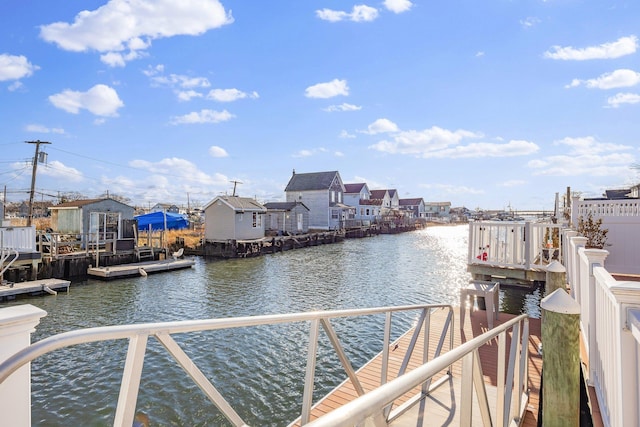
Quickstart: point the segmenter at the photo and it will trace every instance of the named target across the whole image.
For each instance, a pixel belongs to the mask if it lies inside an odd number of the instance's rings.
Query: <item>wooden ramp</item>
[[[460,407],[459,398],[460,394],[461,362],[459,361],[452,368],[453,379],[443,383],[429,399],[425,399],[424,403],[417,405],[390,424],[394,426],[429,426],[458,425],[453,421],[458,419],[457,411]],[[537,427],[542,359],[538,352],[538,347],[541,341],[540,319],[529,319],[529,344],[528,383],[530,392],[528,404],[522,427]],[[347,380],[314,405],[309,419],[313,420],[355,399],[357,395],[350,380]],[[478,349],[490,404],[495,408],[495,402],[497,379],[497,362],[498,346],[495,340]],[[486,312],[478,310],[467,314],[463,330],[456,324],[454,330],[454,348],[488,331]],[[357,374],[366,393],[380,386],[382,356],[378,356],[359,369]],[[389,380],[396,378],[413,332],[409,331],[390,347],[399,346],[390,353]],[[431,315],[429,360],[432,359],[446,316],[445,311],[437,311]],[[423,340],[422,335],[417,341],[415,350],[409,364],[408,371],[422,364]],[[499,319],[495,321],[494,327],[517,316],[500,312]],[[405,402],[419,391],[416,389],[394,402],[394,408]],[[455,308],[456,323],[459,319],[459,309]],[[300,426],[299,419],[291,425]],[[481,416],[474,417],[481,424]],[[480,414],[474,409],[474,414]]]
[[[106,280],[134,276],[145,276],[149,274],[189,268],[196,264],[194,259],[170,259],[168,260],[154,261],[135,263],[115,265],[104,267],[92,267],[88,269],[88,275],[97,278]]]
[[[5,282],[0,285],[0,301],[8,299],[12,299],[19,295],[28,294],[56,294],[59,290],[64,290],[68,292],[71,282],[66,280],[56,279],[53,278],[49,279],[44,279],[40,280],[10,283]]]

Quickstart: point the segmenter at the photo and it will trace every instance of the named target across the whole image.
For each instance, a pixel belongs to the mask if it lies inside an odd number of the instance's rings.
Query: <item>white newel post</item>
[[[620,358],[618,365],[621,369],[615,374],[619,375],[620,383],[619,396],[622,396],[621,408],[622,426],[640,426],[640,418],[638,404],[640,400],[640,392],[638,382],[640,376],[639,357],[637,351],[637,343],[632,331],[632,326],[629,322],[629,312],[634,309],[640,309],[640,282],[618,281],[610,289],[611,293],[615,296],[620,308],[619,318],[620,326],[615,332],[620,351],[615,354]]]
[[[4,361],[11,356],[31,344],[31,334],[40,321],[47,313],[43,310],[28,304],[0,309],[0,362]],[[31,426],[31,398],[30,363],[19,369],[0,385],[0,410],[3,425],[12,426]]]
[[[590,361],[599,360],[596,331],[597,326],[596,321],[597,314],[596,309],[596,280],[594,274],[594,267],[604,267],[605,260],[609,252],[602,249],[584,249],[584,253],[588,261],[588,290],[582,290],[588,292],[589,315],[587,336],[588,340],[588,356]],[[595,364],[590,362],[589,365],[589,377],[588,382],[591,383],[595,375]]]
[[[572,238],[577,236],[577,231],[564,229],[566,230],[563,233],[564,236],[562,244],[563,257],[562,257],[564,265],[566,269],[567,275],[567,282],[571,285],[573,281],[573,268],[575,251],[573,254],[571,251],[571,247],[570,242]],[[577,300],[574,291],[574,287],[570,286],[570,294],[573,298]]]
[[[571,260],[569,264],[570,273],[568,273],[568,277],[571,288],[571,296],[581,304],[581,291],[586,292],[586,284],[582,284],[580,281],[580,272],[579,249],[584,247],[588,239],[585,237],[579,236],[569,237],[570,242],[569,247],[571,253],[570,258]]]

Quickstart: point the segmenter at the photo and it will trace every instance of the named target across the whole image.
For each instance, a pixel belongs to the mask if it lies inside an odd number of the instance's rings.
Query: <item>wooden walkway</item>
[[[409,411],[391,424],[395,426],[454,425],[458,417],[455,410],[461,406],[456,401],[458,397],[455,390],[461,378],[461,361],[453,365],[453,379],[439,388],[445,395],[435,395],[425,401],[426,409],[422,415],[418,413],[418,404],[414,409]],[[528,378],[530,395],[525,416],[521,426],[530,427],[537,427],[542,359],[538,352],[541,337],[540,319],[529,319],[529,351]],[[346,380],[333,391],[314,405],[311,414],[311,421],[355,399],[357,395],[350,380]],[[454,348],[488,331],[486,311],[475,311],[467,314],[463,330],[456,324],[454,330]],[[495,340],[479,349],[483,373],[489,399],[495,401],[497,378],[497,341]],[[370,391],[380,386],[381,354],[358,370],[358,376],[365,391]],[[412,334],[407,333],[397,341],[398,347],[390,353],[389,380],[396,378]],[[431,315],[430,342],[429,347],[431,360],[439,339],[446,313],[442,310]],[[413,369],[421,364],[424,339],[419,338],[407,370]],[[494,322],[495,327],[517,316],[500,312],[499,319]],[[417,392],[411,391],[394,403],[394,408],[400,405]],[[481,423],[480,415],[474,408],[474,419]],[[455,307],[455,317],[457,323],[459,318],[459,309]],[[300,426],[300,420],[291,425]]]
[[[71,281],[51,278],[32,281],[0,284],[0,301],[14,298],[19,295],[26,294],[55,294],[57,291],[62,290],[69,291]]]

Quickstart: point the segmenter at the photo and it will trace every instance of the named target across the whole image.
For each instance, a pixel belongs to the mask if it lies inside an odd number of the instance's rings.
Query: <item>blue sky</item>
[[[4,0],[0,6],[0,185],[6,186],[8,200],[28,199],[34,145],[24,141],[46,140],[47,163],[38,165],[36,188],[38,199],[76,191],[92,198],[108,192],[130,198],[132,205],[145,206],[159,202],[187,205],[205,204],[217,195],[232,192],[236,180],[238,194],[265,202],[281,200],[292,172],[339,171],[345,183],[366,182],[371,189],[396,188],[401,198],[420,197],[475,209],[552,209],[555,194],[568,188],[596,197],[606,188],[619,188],[640,182],[638,169],[640,118],[640,1],[537,0],[361,1],[69,0]]]

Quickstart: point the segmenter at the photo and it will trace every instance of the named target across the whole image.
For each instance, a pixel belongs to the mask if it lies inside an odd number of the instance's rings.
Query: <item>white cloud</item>
[[[38,173],[52,178],[58,178],[73,182],[80,182],[84,180],[84,176],[78,169],[64,165],[62,162],[55,160],[48,162],[38,169]]]
[[[151,162],[144,160],[134,160],[128,163],[132,167],[148,171],[148,172],[165,176],[168,174],[179,177],[177,179],[205,185],[215,185],[228,184],[225,176],[218,174],[211,176],[199,170],[195,164],[185,159],[173,157],[174,158],[165,158],[158,162]]]
[[[545,58],[564,60],[579,60],[602,59],[611,59],[635,53],[638,46],[638,38],[634,35],[626,37],[620,37],[617,41],[589,47],[581,48],[554,46],[548,51],[543,54]]]
[[[341,112],[348,111],[357,111],[362,109],[361,105],[360,107],[352,104],[344,103],[343,104],[337,105],[332,105],[324,109],[324,111],[330,112],[334,112],[341,111]]]
[[[329,9],[316,10],[316,16],[321,19],[333,22],[348,20],[356,22],[371,21],[375,20],[378,16],[378,9],[365,5],[355,5],[350,13],[342,11],[337,11]]]
[[[567,153],[547,157],[530,161],[527,166],[534,170],[533,175],[556,176],[607,176],[618,177],[628,175],[630,170],[629,165],[634,163],[635,159],[633,154],[629,152],[633,147],[623,145],[599,142],[593,137],[574,138],[568,137],[554,143],[555,145],[566,146],[570,149]]]
[[[227,151],[223,148],[218,146],[211,146],[208,151],[210,156],[216,158],[222,158],[227,157],[229,156]]]
[[[329,82],[316,84],[305,89],[305,96],[311,98],[329,98],[341,95],[348,96],[349,90],[346,80],[335,79]]]
[[[175,125],[180,124],[189,124],[212,123],[216,123],[228,121],[235,117],[235,116],[226,110],[219,111],[204,109],[199,112],[192,112],[185,115],[172,117],[170,123]]]
[[[30,124],[25,127],[26,132],[43,133],[48,133],[63,134],[65,133],[64,129],[60,128],[49,128],[45,126],[37,124]]]
[[[527,17],[526,19],[520,20],[520,23],[523,28],[528,29],[533,27],[541,22],[539,18],[533,17]]]
[[[411,1],[407,0],[385,0],[383,4],[389,10],[395,13],[400,13],[408,11],[413,5]]]
[[[334,154],[334,156],[339,157],[344,157],[344,153],[340,151],[335,151]]]
[[[209,92],[206,99],[211,99],[220,102],[231,102],[249,97],[250,98],[259,98],[259,95],[255,91],[249,94],[234,88],[232,89],[214,89]]]
[[[178,91],[176,92],[179,100],[182,101],[189,101],[194,98],[200,98],[204,96],[200,93],[193,90],[189,90],[187,91]]]
[[[362,132],[364,133],[373,134],[395,132],[399,131],[397,125],[393,122],[385,118],[381,118],[383,119],[378,119],[369,125],[368,125],[367,131]]]
[[[479,189],[466,186],[457,186],[449,184],[421,184],[420,187],[423,188],[435,190],[439,190],[441,193],[448,194],[469,194],[476,195],[483,194],[486,192],[482,189]]]
[[[152,84],[160,86],[165,86],[173,88],[189,89],[200,88],[209,88],[211,85],[208,79],[204,77],[195,77],[177,74],[161,75],[154,74],[156,75],[150,75]],[[145,74],[149,75],[147,70]]]
[[[478,51],[475,55],[475,57],[481,57],[485,56],[485,52],[483,51]]]
[[[640,73],[627,69],[619,69],[610,73],[606,73],[594,79],[583,80],[575,79],[568,85],[564,86],[567,88],[576,87],[584,84],[587,88],[610,89],[624,87],[631,87],[640,83]]]
[[[607,104],[612,108],[618,108],[622,104],[635,104],[640,103],[640,94],[628,93],[617,93],[616,95],[607,99]]]
[[[339,138],[348,139],[356,138],[356,135],[352,134],[345,130],[342,130],[339,135]]]
[[[49,101],[56,107],[77,115],[81,109],[85,109],[97,116],[108,117],[114,117],[118,115],[117,110],[124,106],[117,93],[113,88],[102,84],[99,84],[94,86],[86,92],[67,90],[57,94],[49,96]]]
[[[506,143],[472,143],[464,146],[460,145],[455,147],[438,150],[427,150],[422,153],[422,158],[469,158],[498,157],[508,157],[523,156],[533,154],[539,150],[539,146],[532,142],[520,140],[513,140]]]
[[[182,0],[178,2],[171,0],[110,0],[104,5],[92,11],[83,11],[77,14],[72,23],[58,22],[40,27],[40,35],[45,41],[54,43],[61,49],[77,52],[95,51],[104,53],[100,58],[107,64],[113,66],[122,66],[124,62],[139,57],[142,51],[150,46],[152,40],[180,35],[200,35],[207,31],[233,22],[232,15],[228,14],[218,0]]]
[[[39,67],[32,64],[28,61],[26,57],[21,55],[19,56],[4,54],[0,54],[0,81],[17,80],[31,76],[33,72],[39,69]]]
[[[508,187],[513,187],[525,185],[527,182],[523,180],[508,180],[497,184],[499,185],[497,186]]]

